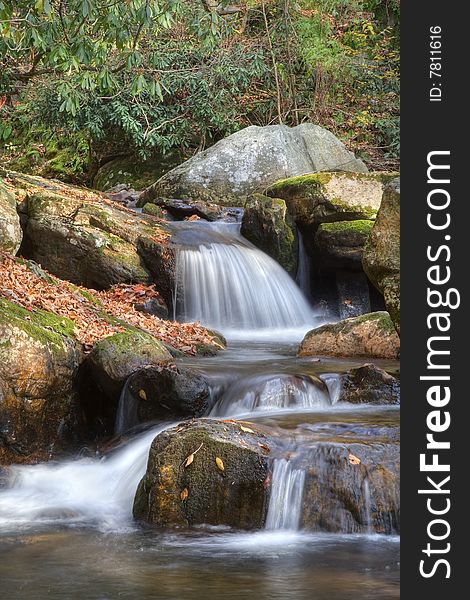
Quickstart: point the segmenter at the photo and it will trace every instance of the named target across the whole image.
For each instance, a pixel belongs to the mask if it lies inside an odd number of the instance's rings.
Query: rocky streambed
[[[371,174],[330,134],[314,126],[246,129],[171,171],[138,197],[139,210],[124,208],[103,195],[9,171],[0,187],[2,236],[0,318],[0,463],[0,534],[2,590],[9,598],[198,598],[241,597],[343,600],[352,596],[385,600],[398,597],[399,471],[399,186],[392,173]]]

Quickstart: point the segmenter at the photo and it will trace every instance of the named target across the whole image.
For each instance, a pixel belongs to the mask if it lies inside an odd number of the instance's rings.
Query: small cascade
[[[180,228],[175,238],[181,247],[177,256],[177,302],[179,319],[185,321],[199,321],[206,326],[226,332],[234,332],[260,330],[285,330],[300,329],[304,331],[315,326],[315,315],[298,286],[281,266],[270,257],[241,237],[233,226],[222,229],[219,223],[216,228],[213,224],[200,225],[196,222],[191,224],[193,230]]]
[[[118,404],[116,415],[114,431],[114,435],[120,435],[127,431],[139,423],[138,414],[138,404],[133,395],[129,393],[128,379],[123,387]]]
[[[211,416],[234,416],[242,414],[274,410],[285,410],[300,411],[304,409],[309,409],[328,406],[330,402],[328,391],[321,380],[306,376],[281,374],[277,375],[269,374],[247,377],[234,382],[223,394],[212,410]]]
[[[305,471],[302,469],[295,469],[290,461],[283,459],[276,459],[274,462],[268,511],[265,528],[269,530],[299,530],[302,513],[302,503],[305,480]]]
[[[372,506],[370,489],[369,482],[368,478],[366,477],[363,483],[363,490],[364,506],[363,513],[364,511],[363,521],[366,526],[366,533],[370,535],[374,533],[372,522]]]
[[[59,464],[49,463],[27,466],[16,466],[11,468],[8,486],[0,495],[0,528],[10,527],[35,522],[47,522],[53,520],[62,520],[97,524],[103,530],[117,530],[130,525],[133,500],[138,483],[145,473],[150,445],[156,436],[171,425],[166,424],[157,427],[135,438],[128,444],[107,457],[100,459],[86,459],[64,462]]]
[[[307,299],[310,299],[311,295],[311,286],[310,265],[309,258],[306,252],[303,236],[301,232],[297,230],[298,250],[298,262],[295,280],[297,284]]]
[[[340,375],[331,373],[333,374],[325,374],[320,376],[321,380],[327,385],[331,405],[334,405],[338,403],[340,398],[341,392],[341,380]]]

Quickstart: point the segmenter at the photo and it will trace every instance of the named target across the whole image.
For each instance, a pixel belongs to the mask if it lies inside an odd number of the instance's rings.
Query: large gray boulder
[[[0,179],[0,249],[15,254],[18,250],[22,240],[22,231],[18,214],[16,208],[16,201],[14,197]]]
[[[365,173],[367,169],[363,162],[355,157],[332,133],[319,126],[306,123],[293,128],[282,125],[275,125],[263,127],[251,126],[241,130],[224,139],[170,171],[142,193],[139,202],[141,206],[158,197],[212,201],[227,205],[243,205],[244,198],[250,194],[262,191],[280,179],[321,171],[349,171]]]

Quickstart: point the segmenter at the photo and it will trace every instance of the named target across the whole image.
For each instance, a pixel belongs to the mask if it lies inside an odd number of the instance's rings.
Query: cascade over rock
[[[238,331],[306,328],[314,323],[315,315],[299,288],[291,278],[275,261],[238,235],[236,226],[225,227],[225,233],[217,235],[212,226],[201,224],[196,230],[196,236],[187,247],[181,246],[177,256],[177,275],[178,279],[177,298],[178,314],[184,321],[199,321],[203,324],[214,329],[233,333]]]

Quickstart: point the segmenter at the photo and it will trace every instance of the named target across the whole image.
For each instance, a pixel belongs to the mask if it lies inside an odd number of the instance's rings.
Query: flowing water
[[[265,530],[256,532],[235,531],[224,527],[201,527],[188,531],[166,532],[142,528],[131,521],[134,492],[146,468],[149,446],[156,435],[173,424],[158,424],[135,436],[106,455],[63,462],[9,468],[0,491],[0,574],[2,597],[21,600],[151,600],[209,600],[244,598],[300,600],[398,599],[399,549],[395,516],[384,526],[392,535],[374,535],[374,493],[367,477],[358,484],[361,511],[354,529],[343,514],[333,515],[342,524],[338,533],[330,534],[306,528],[307,473],[313,470],[321,477],[328,468],[317,450],[320,443],[362,443],[380,446],[398,443],[399,414],[396,408],[342,405],[339,401],[340,373],[362,362],[320,358],[297,359],[294,352],[303,331],[316,325],[318,319],[299,289],[275,262],[243,241],[234,227],[218,226],[208,231],[180,229],[180,242],[185,244],[179,258],[179,308],[182,319],[197,318],[229,334],[229,348],[216,357],[179,359],[182,363],[200,371],[210,382],[214,403],[210,417],[242,417],[269,428],[278,445],[272,457],[271,483]],[[124,389],[116,418],[116,430],[122,432],[133,423],[133,407],[127,405]],[[376,362],[392,371],[396,364]]]
[[[186,246],[177,253],[177,314],[182,321],[198,321],[211,328],[221,331],[228,337],[246,339],[265,336],[271,338],[275,336],[286,338],[289,334],[296,339],[318,322],[319,318],[293,279],[270,257],[241,237],[236,224],[214,226],[201,223],[191,227],[183,224],[178,227],[179,243],[183,242]]]

